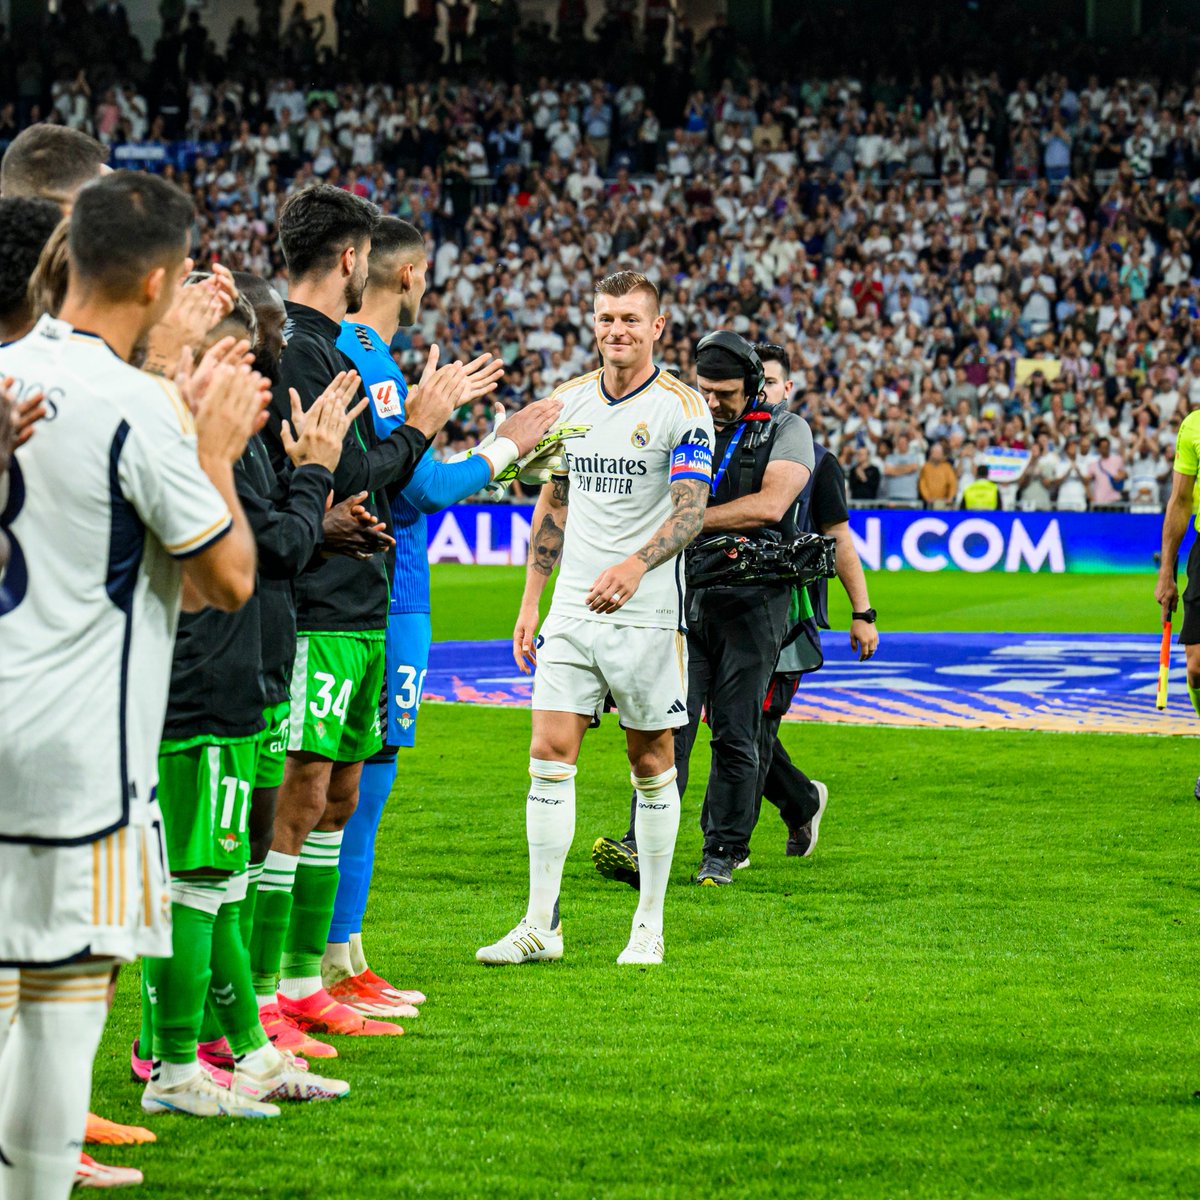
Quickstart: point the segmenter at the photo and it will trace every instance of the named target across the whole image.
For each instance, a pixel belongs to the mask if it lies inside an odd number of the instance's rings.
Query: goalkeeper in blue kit
[[[390,496],[396,546],[386,638],[386,671],[381,718],[384,749],[363,766],[357,809],[345,829],[341,851],[339,884],[322,974],[324,986],[337,1000],[371,1016],[387,1015],[425,998],[420,992],[397,989],[369,968],[362,946],[362,926],[374,863],[374,844],[383,809],[397,776],[397,749],[413,747],[431,640],[426,517],[487,487],[498,476],[509,477],[519,462],[536,472],[538,463],[529,461],[557,416],[560,404],[550,400],[533,403],[503,424],[500,434],[460,461],[440,462],[428,451],[403,489]],[[408,385],[389,348],[396,329],[416,323],[426,284],[427,254],[423,235],[415,226],[394,217],[384,217],[372,235],[368,280],[360,310],[344,322],[336,347],[354,362],[370,398],[370,412],[380,437],[386,437],[404,422]],[[465,399],[470,402],[492,391],[504,371],[498,358],[490,364],[471,363],[473,386]]]

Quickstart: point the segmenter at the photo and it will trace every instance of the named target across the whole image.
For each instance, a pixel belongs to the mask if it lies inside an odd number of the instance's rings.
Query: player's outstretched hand
[[[251,436],[259,431],[266,422],[270,391],[269,383],[262,375],[245,366],[222,364],[214,369],[195,415],[198,454],[202,461],[206,458],[232,465],[241,457]]]
[[[462,364],[454,363],[438,368],[439,349],[436,345],[431,348],[427,363],[417,388],[410,394],[407,405],[406,423],[432,440],[445,424],[453,410],[461,404],[466,390],[465,370]]]
[[[484,353],[465,365],[464,370],[467,382],[464,402],[469,403],[494,391],[505,371],[505,365],[502,359],[489,353]]]
[[[536,635],[540,618],[537,603],[523,603],[519,611],[513,634],[513,656],[517,666],[523,674],[530,674],[536,663]]]
[[[623,607],[637,591],[647,567],[637,559],[631,557],[612,567],[606,569],[597,577],[584,600],[590,610],[597,613],[613,613]]]
[[[1173,571],[1168,574],[1160,570],[1155,593],[1155,598],[1161,609],[1161,618],[1164,623],[1170,620],[1177,607],[1179,598],[1177,581]]]
[[[558,418],[562,410],[562,402],[552,397],[534,402],[504,420],[499,434],[511,441],[517,446],[520,458],[530,453]]]
[[[340,459],[344,440],[351,423],[367,406],[366,398],[354,403],[360,379],[356,371],[346,371],[338,374],[306,413],[303,408],[299,394],[295,389],[289,389],[291,404],[291,426],[286,420],[282,424],[280,434],[284,449],[295,466],[314,463],[335,471]]]
[[[394,546],[394,539],[386,533],[386,525],[366,509],[362,502],[368,497],[365,491],[328,507],[323,524],[324,535],[322,552],[328,555],[337,554],[365,560]]]

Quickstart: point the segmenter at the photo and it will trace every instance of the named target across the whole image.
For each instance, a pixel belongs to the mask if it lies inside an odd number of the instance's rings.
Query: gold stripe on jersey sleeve
[[[691,389],[687,389],[665,370],[660,376],[659,380],[666,391],[679,399],[685,415],[692,416],[700,415],[696,412],[695,400],[693,396],[688,394]]]
[[[590,379],[594,378],[598,380],[603,368],[598,368],[596,370],[563,382],[556,387],[551,394],[551,397],[557,396],[566,390],[587,383]]]
[[[179,544],[165,544],[164,548],[171,554],[177,556],[197,546],[215,533],[221,528],[231,523],[231,515],[226,511],[223,516],[203,531]]]
[[[685,414],[690,417],[700,417],[702,413],[702,399],[691,389],[665,374],[659,377],[665,389],[677,396]]]
[[[195,434],[195,427],[193,415],[180,395],[176,386],[159,376],[147,374],[147,378],[154,380],[161,388],[170,400],[183,433],[190,435]]]

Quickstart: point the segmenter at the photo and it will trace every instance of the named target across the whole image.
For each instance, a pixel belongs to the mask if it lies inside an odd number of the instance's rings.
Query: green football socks
[[[1200,688],[1193,687],[1189,682],[1187,690],[1194,709],[1199,717],[1200,715]]]
[[[195,1062],[209,983],[214,921],[225,891],[225,880],[197,879],[173,879],[171,884],[173,929],[171,958],[146,958],[144,965],[151,1011],[153,1059],[177,1065]]]
[[[253,987],[260,1006],[269,1003],[274,1003],[285,939],[287,935],[293,904],[293,892],[299,858],[272,850],[267,855],[259,881],[249,950]]]
[[[240,915],[242,900],[224,903],[217,914],[213,928],[211,966],[210,1003],[233,1054],[239,1058],[267,1044],[267,1038],[263,1030],[251,978],[250,958],[241,936]]]
[[[284,946],[280,991],[294,999],[300,999],[321,990],[321,963],[326,947],[337,892],[339,875],[338,865],[342,835],[340,831],[316,831],[309,835],[302,849],[296,873],[291,918]]]

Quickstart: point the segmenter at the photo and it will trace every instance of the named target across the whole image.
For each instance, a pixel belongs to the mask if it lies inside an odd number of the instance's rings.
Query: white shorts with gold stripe
[[[550,614],[542,625],[536,643],[536,665],[532,701],[533,709],[600,715],[607,693],[611,693],[623,726],[638,731],[655,731],[687,725],[687,651],[685,634],[667,629],[635,626]]]
[[[0,966],[52,965],[92,956],[131,961],[141,956],[169,956],[171,952],[170,899],[160,816],[156,801],[138,815],[141,819],[97,841],[77,846],[63,847],[0,843]]]

